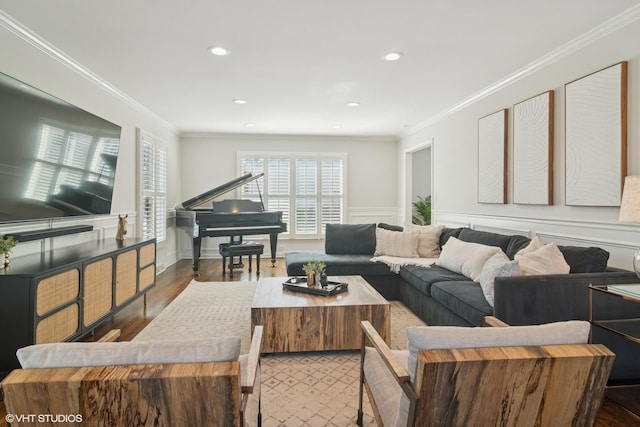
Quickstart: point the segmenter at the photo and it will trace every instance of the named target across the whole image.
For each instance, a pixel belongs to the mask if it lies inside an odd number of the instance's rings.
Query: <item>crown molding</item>
[[[597,41],[616,31],[629,25],[640,19],[640,4],[630,8],[589,31],[559,47],[524,67],[441,112],[421,122],[402,133],[400,137],[407,137],[485,98],[501,90],[510,85],[527,77]]]
[[[6,29],[13,34],[50,57],[62,64],[106,92],[124,102],[139,112],[143,114],[151,116],[163,124],[169,129],[177,133],[178,129],[172,124],[120,90],[113,86],[65,53],[29,29],[1,10],[0,11],[0,26]]]

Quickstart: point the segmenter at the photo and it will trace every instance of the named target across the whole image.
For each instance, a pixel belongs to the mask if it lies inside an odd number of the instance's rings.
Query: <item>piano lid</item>
[[[176,208],[181,208],[186,210],[190,210],[215,198],[253,181],[258,179],[264,175],[264,173],[260,173],[254,176],[251,172],[244,175],[206,192],[198,195],[184,202]]]

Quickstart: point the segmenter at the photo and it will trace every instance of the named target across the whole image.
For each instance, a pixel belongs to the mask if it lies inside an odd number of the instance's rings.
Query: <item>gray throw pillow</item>
[[[376,224],[326,224],[325,247],[325,254],[357,254],[372,255],[376,248]]]

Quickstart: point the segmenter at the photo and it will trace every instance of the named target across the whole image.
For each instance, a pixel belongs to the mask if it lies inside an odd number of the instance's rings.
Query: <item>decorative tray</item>
[[[333,281],[328,281],[326,286],[309,287],[307,284],[307,277],[293,277],[283,282],[283,288],[289,290],[293,291],[325,296],[329,296],[344,292],[348,290],[348,283],[337,282]]]

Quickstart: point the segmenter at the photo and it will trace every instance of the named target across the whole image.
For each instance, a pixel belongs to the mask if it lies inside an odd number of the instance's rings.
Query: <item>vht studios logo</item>
[[[9,424],[14,422],[23,423],[27,422],[32,423],[36,422],[41,423],[82,423],[82,414],[7,414],[5,417],[5,421]]]

